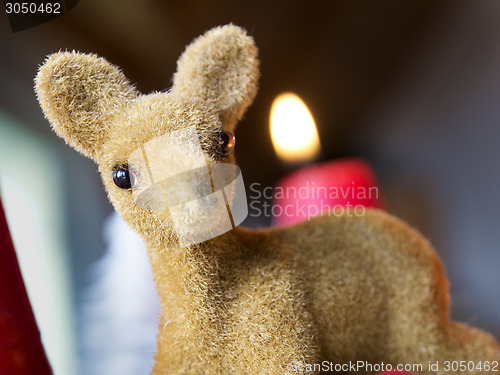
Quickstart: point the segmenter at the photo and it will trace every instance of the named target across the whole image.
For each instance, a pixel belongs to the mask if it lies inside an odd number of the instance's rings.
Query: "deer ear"
[[[188,46],[177,62],[177,72],[174,77],[174,85],[172,91],[190,97],[194,100],[201,100],[211,109],[220,116],[226,129],[231,131],[253,100],[256,94],[259,72],[258,68],[257,49],[252,38],[248,36],[244,30],[234,25],[228,25],[212,29],[196,39]]]
[[[82,54],[74,52],[59,52],[48,57],[39,70],[35,80],[35,89],[38,100],[46,117],[52,125],[53,130],[71,146],[86,156],[96,160],[107,138],[111,119],[128,101],[138,96],[136,90],[128,81],[119,69],[109,63],[105,59],[92,55]]]

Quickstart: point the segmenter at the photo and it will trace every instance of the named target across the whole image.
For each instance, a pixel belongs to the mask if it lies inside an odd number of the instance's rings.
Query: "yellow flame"
[[[313,116],[306,105],[298,95],[291,93],[284,93],[275,98],[271,109],[270,122],[271,138],[278,157],[287,163],[293,164],[305,162],[313,160],[318,156],[321,148],[318,134]]]

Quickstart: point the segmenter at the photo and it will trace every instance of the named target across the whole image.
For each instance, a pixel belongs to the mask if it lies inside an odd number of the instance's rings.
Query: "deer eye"
[[[131,189],[135,184],[136,180],[134,172],[126,165],[119,165],[114,168],[113,175],[113,181],[118,188],[125,189]]]
[[[233,151],[235,144],[235,138],[232,133],[222,131],[219,133],[218,146],[220,151],[223,155],[227,155]]]

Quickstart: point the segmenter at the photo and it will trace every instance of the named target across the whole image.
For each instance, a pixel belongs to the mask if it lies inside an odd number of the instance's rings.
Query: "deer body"
[[[181,260],[166,251],[152,251],[150,256],[163,310],[159,326],[157,363],[163,363],[152,374],[182,373],[187,367],[194,373],[282,374],[311,373],[306,366],[315,364],[325,369],[338,364],[348,364],[359,361],[374,364],[422,364],[423,373],[448,373],[426,371],[429,363],[461,360],[473,361],[480,347],[485,358],[493,359],[498,355],[495,342],[490,336],[455,323],[441,321],[448,313],[447,286],[438,257],[424,238],[405,224],[387,214],[369,210],[365,217],[320,217],[291,229],[257,231],[238,228],[222,236],[190,249],[175,249]],[[349,282],[354,271],[363,275],[356,283]],[[305,237],[311,230],[319,236]],[[319,235],[325,230],[332,235],[327,237]],[[359,259],[365,259],[364,264],[358,264]],[[471,335],[475,340],[467,342]]]

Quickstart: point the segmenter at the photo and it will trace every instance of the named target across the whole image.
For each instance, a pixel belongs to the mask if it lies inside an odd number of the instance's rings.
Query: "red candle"
[[[338,215],[363,215],[366,207],[383,208],[382,200],[374,172],[366,161],[352,158],[308,165],[290,174],[278,182],[274,189],[273,202],[273,220],[275,225],[288,225],[308,219],[319,214]],[[309,163],[317,159],[321,149],[318,133],[312,115],[304,102],[296,94],[286,93],[277,97],[272,106],[270,119],[272,140],[278,157],[289,166]]]
[[[52,374],[41,340],[40,333],[37,326],[26,291],[4,213],[0,200],[0,374],[33,375],[47,375]]]
[[[274,197],[274,212],[278,213],[273,218],[276,225],[281,226],[293,224],[300,221],[307,220],[319,214],[330,215],[363,215],[366,208],[383,208],[382,200],[374,172],[366,161],[352,158],[314,164],[298,170],[281,179],[276,185]]]

